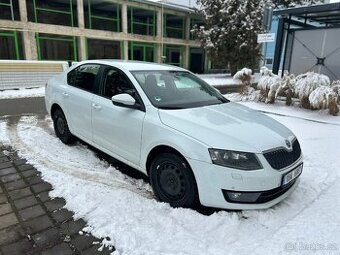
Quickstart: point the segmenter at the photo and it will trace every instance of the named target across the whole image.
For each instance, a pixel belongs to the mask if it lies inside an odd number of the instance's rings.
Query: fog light
[[[232,191],[222,190],[224,197],[228,202],[235,203],[253,203],[257,201],[261,194],[261,192],[236,192]]]
[[[228,196],[232,199],[234,200],[238,200],[238,199],[242,194],[243,193],[235,192],[229,192]]]

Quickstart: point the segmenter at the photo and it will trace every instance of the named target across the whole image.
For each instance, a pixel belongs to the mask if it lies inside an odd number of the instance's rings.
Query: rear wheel
[[[54,128],[56,136],[64,143],[66,144],[70,144],[74,142],[75,141],[75,137],[70,132],[66,118],[62,110],[58,109],[54,112],[54,113],[52,117],[53,119]]]
[[[150,181],[156,196],[160,201],[167,202],[174,207],[191,207],[195,206],[198,200],[198,195],[196,181],[191,169],[187,162],[181,157],[175,154],[169,153],[161,153],[152,161],[150,169]]]

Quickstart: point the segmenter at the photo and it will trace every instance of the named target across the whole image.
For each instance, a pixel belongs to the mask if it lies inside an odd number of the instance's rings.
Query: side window
[[[107,98],[111,99],[114,95],[126,93],[129,94],[136,99],[136,91],[135,89],[128,78],[120,71],[116,69],[111,68],[107,68],[105,72],[104,71],[104,76],[102,90],[102,95]]]
[[[96,77],[100,69],[100,65],[96,64],[86,64],[80,66],[68,73],[67,80],[68,84],[81,89],[94,93],[95,91],[95,83]]]

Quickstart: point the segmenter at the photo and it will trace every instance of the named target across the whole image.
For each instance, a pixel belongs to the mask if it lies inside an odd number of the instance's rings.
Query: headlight
[[[261,169],[262,167],[255,154],[251,153],[235,151],[224,150],[220,149],[216,149],[210,148],[209,151],[212,161],[213,164],[219,165],[227,167],[239,169],[244,170],[254,170]]]

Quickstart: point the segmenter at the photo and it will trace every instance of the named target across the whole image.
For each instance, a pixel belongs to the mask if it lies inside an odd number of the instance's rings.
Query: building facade
[[[207,65],[205,53],[200,47],[199,42],[195,41],[190,34],[191,27],[201,22],[192,9],[178,5],[136,0],[0,0],[0,59],[52,60],[77,61],[92,59],[128,59],[172,64],[186,68],[196,73],[202,73]]]

